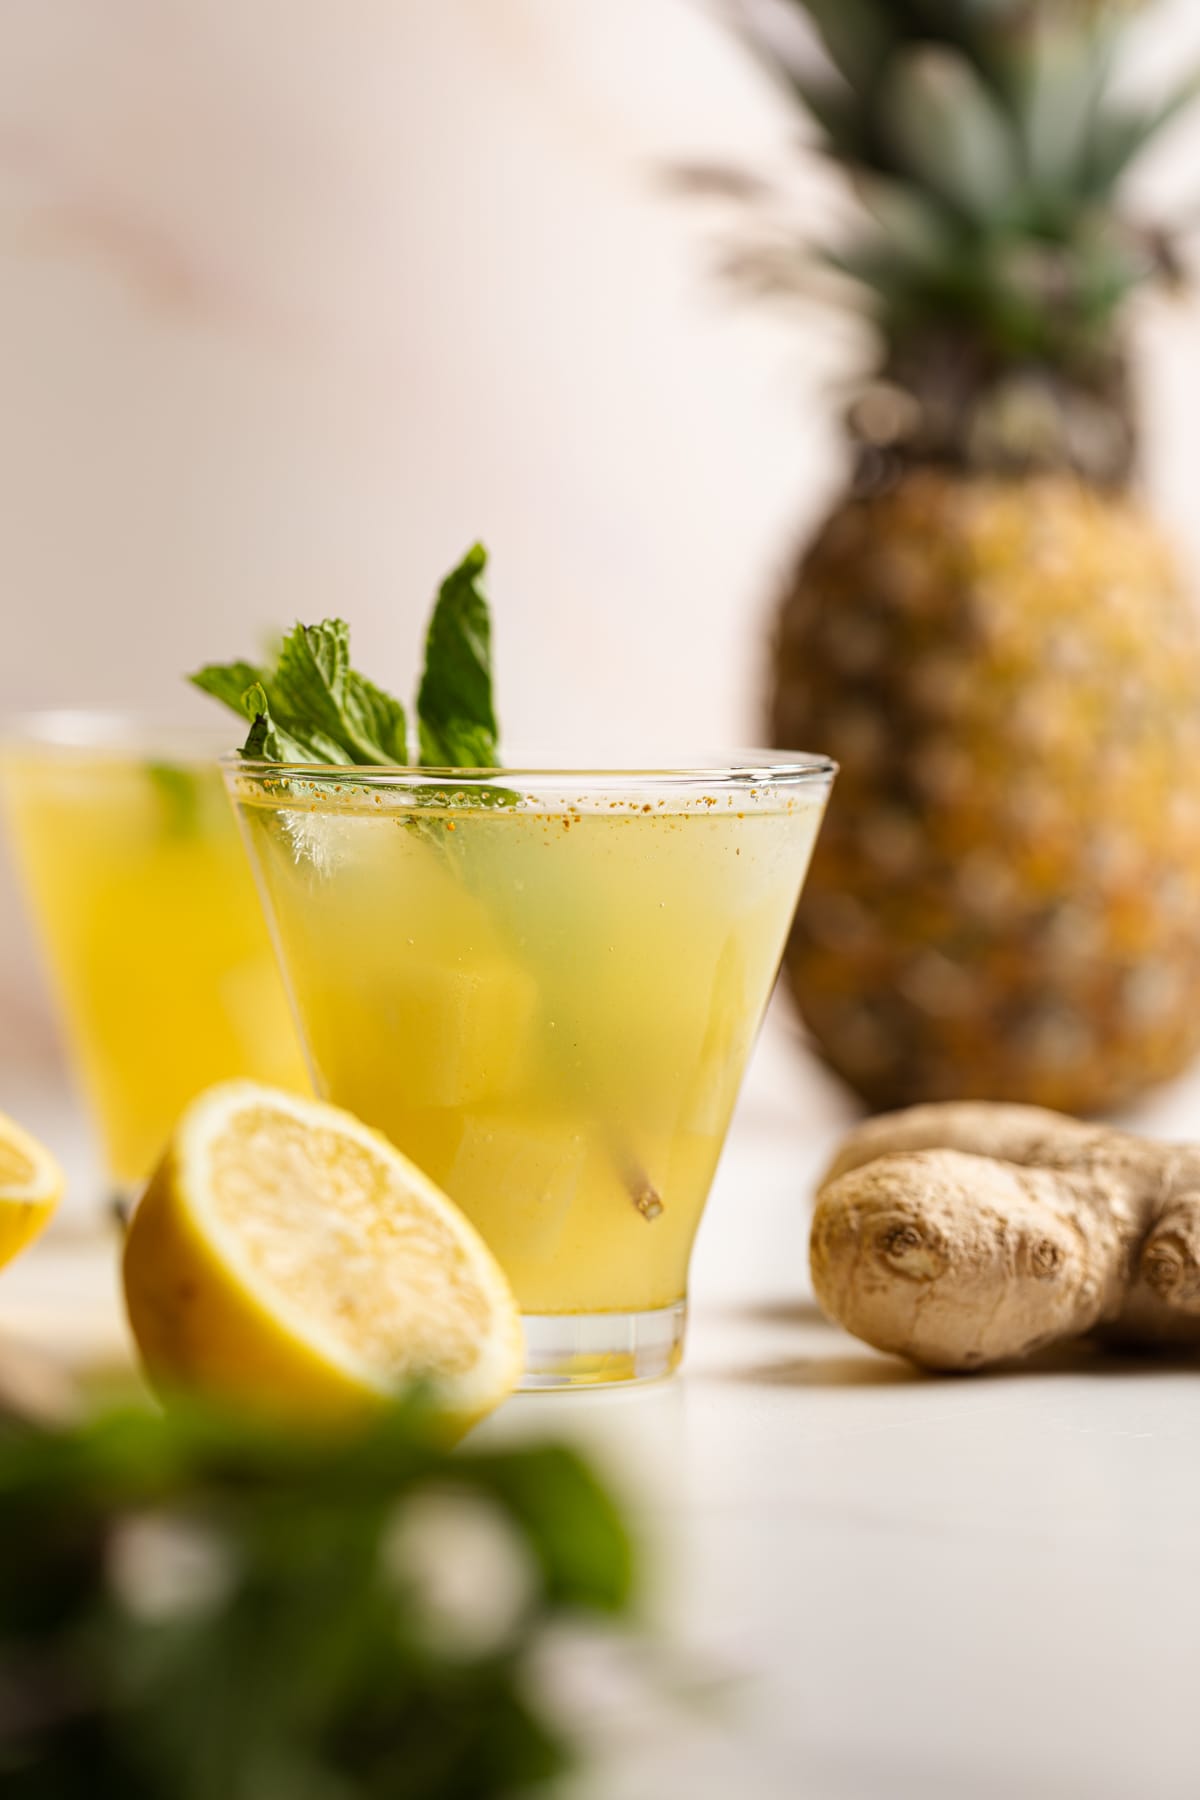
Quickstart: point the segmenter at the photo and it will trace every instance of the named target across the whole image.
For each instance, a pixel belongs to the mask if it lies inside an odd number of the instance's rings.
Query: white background
[[[0,7],[0,708],[75,701],[194,705],[178,676],[199,661],[253,651],[268,628],[336,611],[350,618],[365,668],[407,692],[434,581],[476,535],[492,547],[502,705],[510,742],[586,758],[613,746],[664,755],[758,737],[766,629],[780,571],[837,486],[841,460],[833,419],[853,337],[824,319],[734,303],[711,275],[727,219],[667,192],[657,172],[671,159],[733,157],[773,172],[793,167],[797,211],[814,222],[829,214],[828,177],[790,152],[797,122],[700,0],[105,0],[4,0]],[[1200,569],[1200,312],[1162,302],[1141,318],[1151,488],[1195,567]],[[9,873],[0,861],[0,1038],[26,1058],[48,1032]],[[1178,0],[1154,10],[1133,77],[1154,81],[1200,48],[1200,7]],[[1200,188],[1200,127],[1177,131],[1147,176],[1154,198]]]

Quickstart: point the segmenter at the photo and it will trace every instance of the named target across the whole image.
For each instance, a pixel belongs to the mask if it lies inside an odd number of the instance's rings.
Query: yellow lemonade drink
[[[319,1088],[383,1132],[445,1189],[479,1228],[508,1274],[526,1318],[531,1386],[663,1374],[679,1358],[689,1257],[754,1035],[768,998],[829,789],[830,766],[810,757],[761,771],[676,777],[483,775],[418,771],[230,766],[229,774]]]
[[[224,1077],[246,1076],[306,1090],[307,1077],[249,868],[216,760],[229,735],[137,735],[133,725],[111,716],[65,714],[34,721],[0,750],[0,781],[12,840],[53,976],[68,1039],[100,1133],[110,1175],[119,1190],[128,1190],[146,1178],[182,1108],[199,1090]]]

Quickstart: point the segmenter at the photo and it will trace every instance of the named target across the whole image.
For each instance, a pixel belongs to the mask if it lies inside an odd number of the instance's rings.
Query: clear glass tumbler
[[[763,752],[732,765],[655,771],[437,770],[278,766],[227,759],[225,765],[319,1090],[380,1129],[446,1190],[475,1223],[508,1273],[526,1320],[528,1386],[599,1384],[661,1376],[677,1365],[683,1343],[689,1256],[753,1040],[767,1002],[834,775],[828,760]]]
[[[106,712],[52,712],[8,721],[0,730],[0,787],[15,854],[49,963],[68,1040],[103,1146],[115,1200],[127,1201],[149,1172],[183,1106],[197,1092],[222,1077],[248,1076],[306,1091],[307,1075],[244,852],[222,782],[218,756],[229,746],[229,732],[181,730]]]

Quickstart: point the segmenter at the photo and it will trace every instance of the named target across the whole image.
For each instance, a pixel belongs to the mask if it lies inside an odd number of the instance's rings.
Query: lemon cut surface
[[[14,1259],[43,1229],[60,1201],[64,1186],[63,1175],[56,1160],[40,1143],[5,1115],[0,1114],[0,1267]]]
[[[337,1413],[379,1401],[419,1380],[430,1384],[440,1411],[465,1425],[495,1407],[513,1388],[523,1365],[520,1321],[506,1278],[474,1228],[430,1180],[385,1139],[339,1108],[240,1081],[209,1090],[188,1108],[133,1218],[123,1261],[129,1319],[151,1378],[163,1389],[186,1388],[290,1411]]]

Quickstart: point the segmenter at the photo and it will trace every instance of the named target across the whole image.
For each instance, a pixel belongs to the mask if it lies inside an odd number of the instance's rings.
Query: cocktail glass
[[[382,1131],[450,1194],[483,1234],[507,1272],[526,1320],[528,1387],[598,1384],[658,1377],[676,1367],[683,1346],[689,1257],[743,1073],[770,992],[835,771],[824,758],[758,753],[732,766],[662,771],[431,770],[255,764],[228,758],[225,765],[318,1089]]]
[[[53,712],[10,721],[0,730],[0,786],[16,857],[48,961],[68,1042],[101,1139],[114,1199],[127,1201],[149,1172],[183,1106],[199,1090],[221,1078],[246,1076],[307,1090],[305,1066],[219,766],[229,733],[170,729],[112,713]]]

